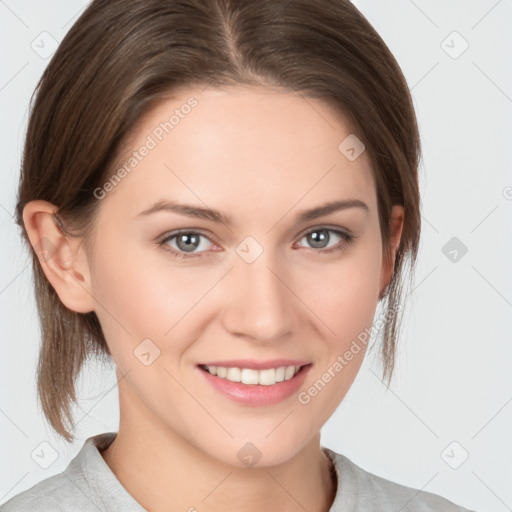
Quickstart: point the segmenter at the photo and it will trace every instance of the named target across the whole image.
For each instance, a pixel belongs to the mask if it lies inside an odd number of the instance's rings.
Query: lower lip
[[[267,386],[263,385],[249,385],[238,382],[234,382],[212,375],[207,371],[197,367],[196,368],[207,382],[224,395],[239,403],[252,406],[263,406],[276,404],[288,398],[297,393],[303,383],[310,368],[311,368],[311,363],[302,367],[299,371],[292,379],[271,385]]]

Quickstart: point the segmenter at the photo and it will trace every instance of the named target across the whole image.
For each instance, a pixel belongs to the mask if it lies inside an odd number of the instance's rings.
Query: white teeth
[[[287,380],[294,376],[295,371],[295,367],[293,366],[288,366],[287,368],[286,366],[285,376],[285,380]]]
[[[260,370],[233,367],[207,366],[205,365],[205,369],[211,374],[221,378],[234,382],[242,382],[243,384],[254,385],[256,384],[268,386],[277,383],[289,380],[294,377],[296,373],[300,370],[301,366],[283,366],[275,368]]]
[[[250,369],[242,369],[241,372],[241,382],[245,384],[258,384],[258,373],[260,373],[256,370]]]
[[[286,367],[279,367],[278,369],[277,367],[275,374],[275,378],[276,382],[280,382],[284,381],[285,377],[285,373]]]
[[[240,382],[241,380],[241,370],[238,368],[228,368],[226,378],[231,381],[234,382]]]
[[[272,385],[276,383],[276,379],[275,378],[276,374],[276,370],[274,369],[264,369],[266,370],[262,370],[259,372],[259,376],[258,383],[261,385]]]

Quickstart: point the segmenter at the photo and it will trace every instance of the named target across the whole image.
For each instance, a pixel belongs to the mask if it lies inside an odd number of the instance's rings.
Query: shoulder
[[[475,512],[460,506],[436,494],[405,486],[378,476],[367,471],[357,465],[347,457],[328,449],[324,449],[334,462],[338,481],[338,488],[335,499],[330,512],[342,512],[346,510],[362,511],[371,510],[378,510],[383,512],[400,510],[402,512],[437,512],[441,510],[445,512]],[[351,504],[347,508],[347,499]]]
[[[110,493],[116,494],[117,488],[107,484],[115,479],[101,458],[97,448],[109,445],[116,433],[104,433],[87,439],[78,453],[70,462],[64,471],[41,481],[30,488],[15,496],[0,506],[0,512],[19,512],[23,511],[38,512],[59,512],[63,511],[98,512],[98,510],[105,510]]]
[[[41,481],[32,487],[15,496],[0,506],[0,512],[19,512],[23,511],[38,512],[79,510],[84,511],[94,510],[97,512],[98,508],[94,506],[74,483],[66,474],[66,472],[62,472]]]

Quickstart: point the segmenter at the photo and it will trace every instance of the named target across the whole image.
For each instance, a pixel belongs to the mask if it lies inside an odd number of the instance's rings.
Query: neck
[[[196,448],[180,436],[153,419],[134,408],[120,394],[121,417],[119,431],[114,441],[102,454],[105,461],[121,483],[142,507],[151,512],[167,511],[226,511],[239,509],[248,512],[266,510],[328,512],[336,494],[336,481],[329,457],[320,447],[320,434],[315,435],[294,457],[281,464],[267,467],[237,467],[223,463]]]

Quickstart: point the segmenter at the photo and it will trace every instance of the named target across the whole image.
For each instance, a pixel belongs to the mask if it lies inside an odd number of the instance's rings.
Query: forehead
[[[118,158],[112,173],[125,166],[124,178],[110,195],[112,200],[124,201],[131,209],[142,209],[158,199],[177,198],[203,202],[213,207],[242,206],[279,210],[300,203],[300,208],[330,200],[356,197],[368,203],[375,201],[374,181],[365,151],[356,160],[349,160],[339,146],[349,137],[353,137],[352,128],[341,114],[325,102],[293,92],[275,89],[237,86],[224,89],[204,87],[182,89],[157,105],[139,121]]]

